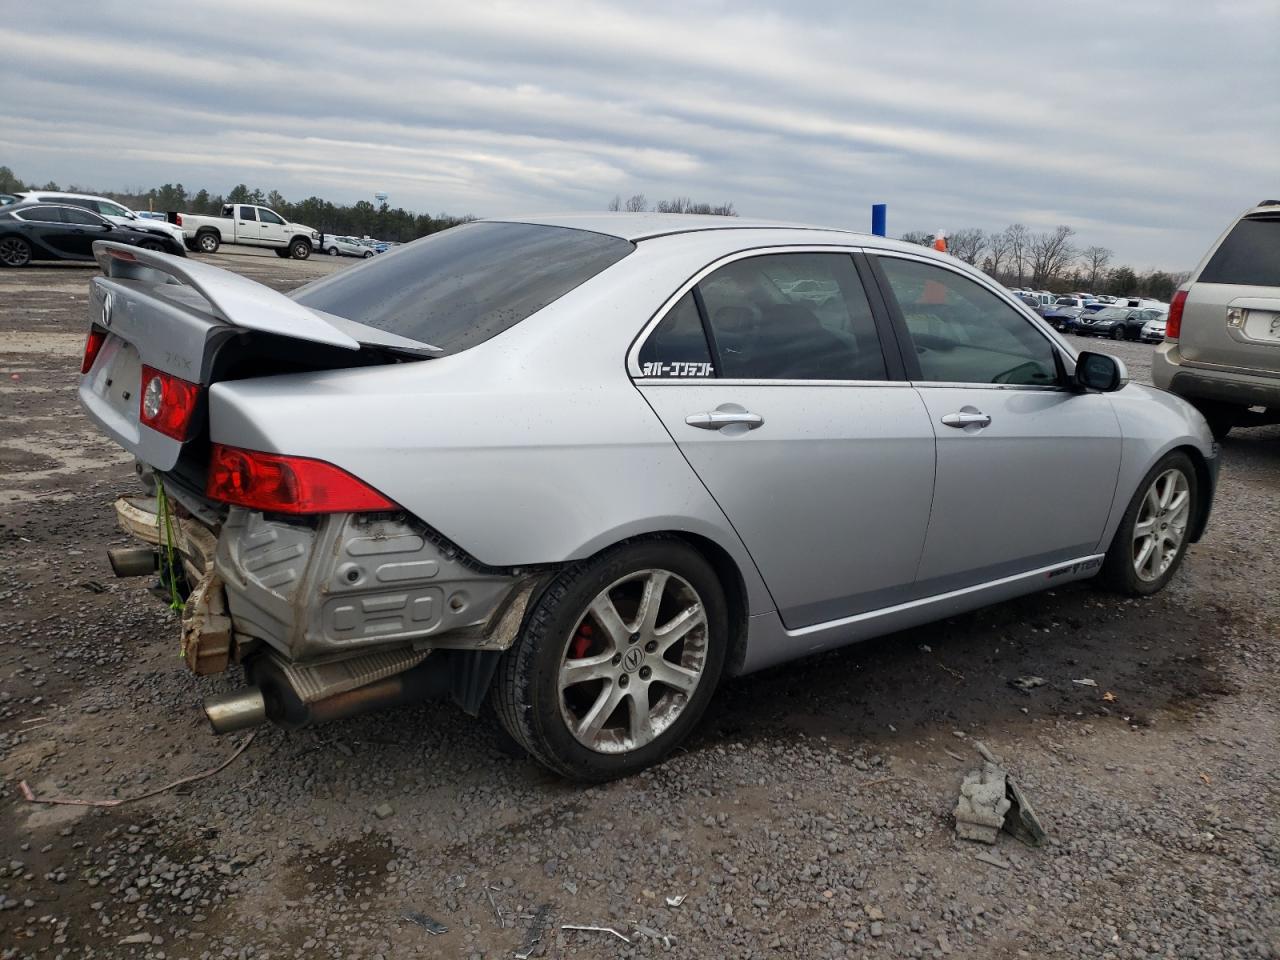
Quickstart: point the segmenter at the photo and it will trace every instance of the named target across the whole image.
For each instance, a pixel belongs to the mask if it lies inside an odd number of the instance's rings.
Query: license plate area
[[[114,334],[108,334],[100,352],[100,358],[91,375],[89,389],[111,412],[117,421],[131,424],[136,430],[139,414],[139,393],[141,389],[141,360],[135,345]]]
[[[1242,328],[1246,337],[1252,340],[1270,343],[1280,344],[1280,311],[1253,309],[1243,309],[1244,316]]]

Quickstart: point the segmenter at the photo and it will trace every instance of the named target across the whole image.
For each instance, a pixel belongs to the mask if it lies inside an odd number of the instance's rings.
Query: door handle
[[[725,411],[718,410],[702,413],[692,414],[687,417],[685,421],[688,425],[702,429],[713,430],[718,430],[724,427],[734,425],[744,425],[748,430],[757,428],[763,424],[764,418],[760,415],[744,411]]]
[[[983,413],[974,411],[975,412],[958,412],[945,415],[940,419],[944,425],[955,428],[964,428],[970,426],[986,427],[992,422],[990,416]]]

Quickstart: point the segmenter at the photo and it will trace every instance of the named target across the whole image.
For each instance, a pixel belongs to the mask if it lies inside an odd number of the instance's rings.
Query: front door
[[[937,481],[916,592],[925,597],[1096,554],[1112,504],[1122,455],[1118,421],[1107,395],[1075,393],[1060,383],[1054,345],[1038,324],[976,281],[938,264],[883,254],[877,258],[888,297],[910,349],[907,362],[937,436]]]
[[[286,221],[270,210],[258,208],[259,222],[259,237],[263,244],[275,247],[282,247],[287,245],[289,238],[286,234],[285,229]]]
[[[923,546],[933,488],[934,436],[922,399],[886,360],[854,259],[847,251],[756,255],[734,260],[704,277],[671,308],[640,349],[636,384],[749,549],[788,629],[800,628],[900,602],[909,597]]]

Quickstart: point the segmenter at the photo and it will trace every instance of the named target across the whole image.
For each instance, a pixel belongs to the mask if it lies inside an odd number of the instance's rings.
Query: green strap
[[[164,576],[169,588],[170,596],[170,609],[176,612],[184,609],[185,605],[179,596],[175,576],[176,567],[172,512],[160,477],[156,474],[155,479],[157,492],[158,530],[163,540],[163,549],[160,554]]]

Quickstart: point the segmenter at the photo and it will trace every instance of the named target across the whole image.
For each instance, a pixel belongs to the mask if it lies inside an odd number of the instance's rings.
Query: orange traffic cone
[[[947,252],[947,248],[944,231],[938,230],[935,235],[933,246],[934,249],[940,252]]]

